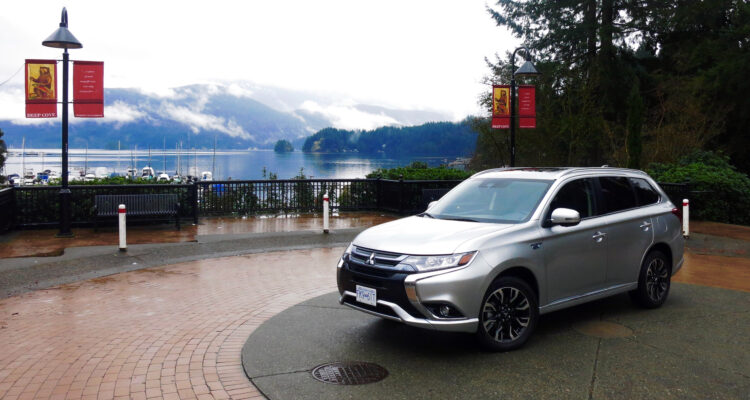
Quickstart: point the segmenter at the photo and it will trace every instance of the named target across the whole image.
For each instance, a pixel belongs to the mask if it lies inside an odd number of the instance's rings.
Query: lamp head
[[[515,72],[514,76],[537,76],[541,75],[541,73],[537,71],[537,70],[531,61],[527,58],[527,59],[521,67],[516,71]]]
[[[59,28],[45,40],[42,43],[43,46],[55,48],[74,49],[82,48],[82,45],[67,28],[68,20],[66,8],[63,8]]]

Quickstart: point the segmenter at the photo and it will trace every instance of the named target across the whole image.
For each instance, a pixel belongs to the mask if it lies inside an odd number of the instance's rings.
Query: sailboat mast
[[[216,179],[215,170],[215,165],[216,151],[216,147],[217,139],[215,135],[214,140],[213,156],[212,163],[212,178],[213,176],[215,180]]]
[[[121,151],[121,147],[120,140],[118,140],[118,144],[117,163],[117,171],[115,172],[119,173],[120,169],[120,163]]]
[[[87,160],[88,148],[88,144],[86,144],[85,156],[84,169],[84,176],[87,175]]]
[[[25,136],[23,136],[22,139],[22,171],[20,175],[22,176],[22,179],[25,179],[25,175],[26,171],[25,166]]]
[[[164,136],[163,139],[163,169],[164,173],[167,173],[166,162],[166,140]]]

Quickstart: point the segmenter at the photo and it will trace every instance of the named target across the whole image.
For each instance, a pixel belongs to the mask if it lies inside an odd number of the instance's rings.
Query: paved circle
[[[207,260],[129,272],[33,292],[0,300],[0,399],[18,399],[72,398],[81,399],[144,399],[149,398],[182,399],[263,398],[248,379],[241,368],[240,350],[247,337],[265,320],[298,302],[335,289],[335,265],[343,249],[322,249],[267,253]]]
[[[293,306],[265,322],[249,336],[242,350],[243,367],[254,384],[270,399],[340,399],[377,398],[400,399],[648,399],[745,399],[750,390],[750,356],[747,339],[750,335],[750,293],[675,283],[665,306],[655,310],[644,310],[632,305],[627,295],[617,296],[542,316],[537,331],[522,349],[505,353],[482,352],[472,334],[447,333],[415,328],[371,316],[339,305],[337,292],[326,294]],[[310,375],[315,366],[331,360],[359,360],[376,363],[389,371],[388,379],[367,385],[341,386],[318,382]],[[587,326],[596,336],[578,333]]]

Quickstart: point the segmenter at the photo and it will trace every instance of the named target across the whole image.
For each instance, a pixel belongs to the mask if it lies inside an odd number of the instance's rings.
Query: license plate
[[[374,289],[358,285],[356,285],[356,298],[357,302],[359,302],[373,306],[377,306],[377,298],[376,289]]]

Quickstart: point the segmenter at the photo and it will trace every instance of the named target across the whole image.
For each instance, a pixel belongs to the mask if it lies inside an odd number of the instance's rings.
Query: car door
[[[567,208],[577,210],[581,216],[581,222],[574,226],[543,226],[542,233],[549,303],[591,292],[602,287],[605,282],[607,247],[606,233],[602,230],[603,219],[596,216],[595,181],[591,178],[580,178],[566,182],[556,193],[545,211],[545,220],[549,219],[553,210],[557,208]]]
[[[608,237],[606,287],[610,287],[637,282],[641,264],[643,257],[653,242],[653,221],[646,207],[639,206],[639,199],[631,179],[623,176],[609,176],[598,178],[604,211],[606,217]],[[641,185],[640,181],[635,183]]]

